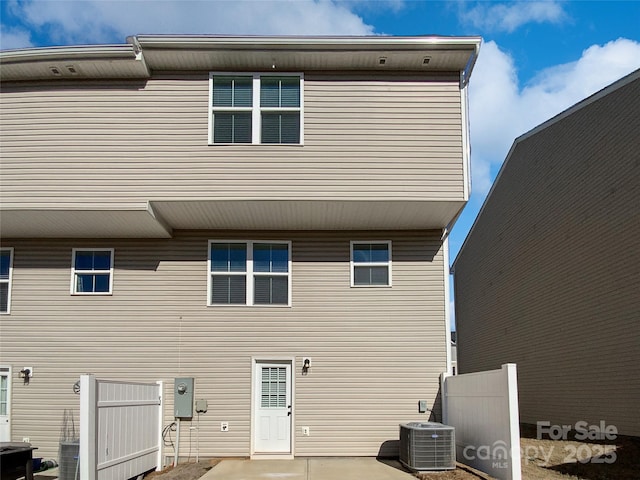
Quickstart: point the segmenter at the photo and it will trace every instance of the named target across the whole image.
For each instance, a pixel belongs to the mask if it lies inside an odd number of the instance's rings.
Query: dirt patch
[[[172,466],[168,467],[161,471],[157,472],[152,472],[144,477],[145,479],[162,480],[196,480],[203,476],[208,471],[220,462],[222,460],[216,459],[197,462],[198,463],[186,463],[178,464],[175,468]]]
[[[457,468],[453,470],[438,472],[418,472],[416,475],[419,480],[493,480],[493,477],[462,464],[458,464]]]
[[[605,442],[594,442],[570,440],[543,440],[532,438],[521,438],[523,480],[637,480],[640,469],[640,439],[633,437],[621,437]]]

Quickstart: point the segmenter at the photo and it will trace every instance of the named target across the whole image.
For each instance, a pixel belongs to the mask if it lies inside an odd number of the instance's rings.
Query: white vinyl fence
[[[443,423],[455,427],[456,451],[457,461],[466,464],[502,480],[521,480],[520,438],[516,364],[504,364],[500,370],[496,370],[451,376],[445,376],[443,380]]]
[[[162,448],[161,432],[162,416],[162,383],[135,383],[96,379],[94,375],[82,375],[80,381],[80,427],[79,480],[124,480],[135,477],[145,472],[161,468]]]

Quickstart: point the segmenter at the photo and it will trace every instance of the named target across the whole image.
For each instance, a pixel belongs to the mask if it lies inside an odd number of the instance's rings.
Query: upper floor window
[[[221,73],[210,75],[210,144],[301,144],[303,136],[303,77],[299,74],[233,74]]]
[[[13,265],[13,248],[2,248],[0,251],[0,314],[5,314],[10,313],[11,284]]]
[[[72,268],[72,277],[71,294],[112,294],[112,289],[113,265],[114,249],[73,249]]]
[[[351,241],[351,286],[391,286],[391,241],[356,242]]]
[[[256,241],[209,241],[209,286],[208,305],[290,305],[290,275],[291,269],[290,242]]]

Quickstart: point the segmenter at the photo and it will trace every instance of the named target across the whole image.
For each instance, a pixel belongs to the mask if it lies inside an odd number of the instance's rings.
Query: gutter
[[[392,50],[420,50],[430,46],[436,49],[464,50],[473,49],[472,59],[464,70],[469,70],[473,68],[482,37],[457,37],[425,36],[396,37],[386,36],[235,36],[213,35],[147,35],[143,34],[127,37],[127,42],[132,44],[136,43],[144,48],[155,48],[192,49],[196,48],[245,49],[251,49],[258,45],[263,49],[267,48],[284,49],[326,49],[330,47],[334,50],[377,50],[382,47]]]
[[[50,62],[60,60],[134,60],[138,57],[132,45],[125,44],[121,45],[96,45],[61,47],[49,47],[20,49],[0,51],[0,64],[8,64],[44,61]]]

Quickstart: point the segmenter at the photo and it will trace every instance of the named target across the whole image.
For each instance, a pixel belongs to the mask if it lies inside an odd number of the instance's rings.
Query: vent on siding
[[[417,422],[400,425],[400,450],[399,455],[401,463],[413,470],[448,470],[455,469],[456,458],[455,453],[455,436],[454,427],[432,422],[421,423]]]

